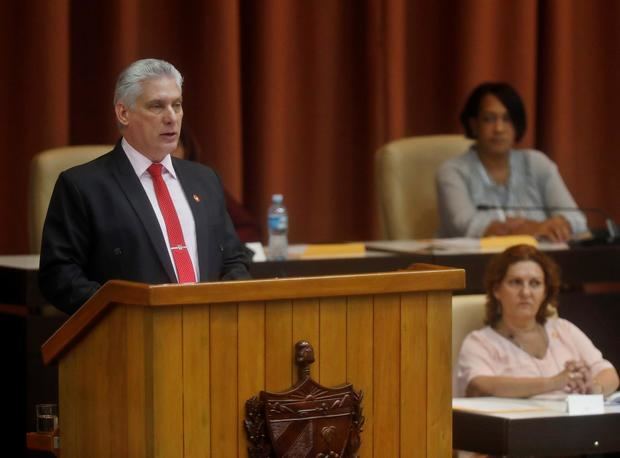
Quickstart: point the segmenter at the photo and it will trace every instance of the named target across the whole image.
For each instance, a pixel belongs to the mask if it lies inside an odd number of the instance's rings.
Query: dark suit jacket
[[[54,189],[44,226],[40,261],[39,280],[41,292],[55,306],[68,313],[73,313],[109,279],[120,279],[155,284],[177,282],[174,271],[156,215],[141,184],[119,142],[114,150],[88,163],[69,169],[60,175]],[[209,167],[192,162],[173,158],[173,165],[195,219],[200,281],[249,278],[247,251],[238,239],[226,209],[224,195],[219,178]]]

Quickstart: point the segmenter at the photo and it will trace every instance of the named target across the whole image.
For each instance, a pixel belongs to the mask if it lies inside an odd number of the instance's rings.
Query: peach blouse
[[[545,356],[541,359],[536,358],[523,350],[489,326],[470,333],[463,342],[455,371],[455,397],[463,397],[470,381],[477,376],[545,377],[554,376],[563,370],[568,360],[583,360],[591,370],[593,378],[604,369],[613,367],[611,363],[603,358],[601,353],[587,336],[576,326],[567,320],[559,318],[549,318],[544,327],[548,337],[549,344]],[[557,391],[551,393],[558,394],[563,392]]]

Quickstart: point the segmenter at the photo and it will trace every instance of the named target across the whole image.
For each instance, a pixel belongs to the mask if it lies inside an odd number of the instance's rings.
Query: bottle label
[[[288,229],[288,215],[269,215],[268,222],[269,230],[276,231],[284,231]]]

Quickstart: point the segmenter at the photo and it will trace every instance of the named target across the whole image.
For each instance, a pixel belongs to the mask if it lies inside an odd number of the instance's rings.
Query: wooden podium
[[[464,288],[464,270],[417,264],[409,270],[391,273],[157,286],[118,281],[108,282],[46,342],[42,349],[45,363],[59,363],[60,443],[63,458],[104,457],[225,457],[248,456],[243,424],[245,401],[262,390],[277,391],[288,389],[296,379],[292,350],[295,342],[304,338],[314,344],[316,360],[311,375],[322,385],[334,386],[348,382],[364,392],[363,413],[366,419],[359,454],[364,457],[451,457],[451,290]]]

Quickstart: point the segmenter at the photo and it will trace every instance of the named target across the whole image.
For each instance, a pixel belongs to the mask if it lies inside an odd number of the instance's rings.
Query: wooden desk
[[[546,250],[544,243],[540,248],[560,265],[561,270],[563,287],[570,290],[580,289],[585,283],[620,282],[620,245],[614,245],[583,247],[577,247],[562,249],[552,249]],[[378,242],[369,242],[369,246],[382,249],[404,259],[413,259],[417,256],[428,256],[427,260],[413,262],[427,262],[437,265],[451,266],[465,269],[467,276],[467,289],[461,293],[469,294],[483,291],[483,277],[485,268],[489,260],[496,253],[486,253],[473,250],[466,251],[448,250],[435,250],[431,253],[425,254],[408,250],[408,248],[415,248],[416,243],[408,243],[408,241],[382,241]]]
[[[37,278],[39,262],[39,255],[12,255],[10,256],[0,255],[0,304],[6,304],[27,306],[31,308],[36,308],[44,303],[39,292]],[[25,309],[22,313],[26,313]]]
[[[330,258],[305,260],[270,261],[253,263],[250,267],[251,276],[258,279],[331,275],[388,272],[406,268],[413,263],[426,263],[466,269],[467,281],[467,288],[459,293],[468,294],[481,292],[484,269],[492,254],[480,253],[434,252],[434,253],[373,251],[369,250],[365,256],[346,258]],[[546,252],[561,266],[563,283],[573,289],[577,289],[585,283],[608,282],[620,282],[620,246],[582,247]],[[0,281],[3,286],[0,290],[0,303],[21,304],[25,303],[37,305],[42,302],[36,286],[36,271],[38,267],[38,255],[24,255],[22,256],[0,256]]]
[[[561,270],[563,288],[572,290],[579,289],[586,283],[613,282],[620,282],[620,246],[579,247],[563,250],[544,251],[560,266]],[[458,267],[467,270],[467,289],[473,292],[482,289],[484,270],[492,254],[470,253],[436,253],[430,262],[434,264]]]
[[[582,247],[562,250],[548,251],[549,255],[556,260],[562,271],[563,289],[560,300],[560,314],[576,324],[590,336],[594,336],[595,343],[616,367],[620,367],[620,339],[617,335],[614,324],[620,322],[620,293],[601,295],[583,294],[582,288],[585,283],[610,282],[620,282],[620,245],[599,247]],[[257,262],[250,266],[252,277],[259,279],[387,272],[405,269],[413,263],[423,263],[462,268],[466,270],[466,288],[456,294],[469,294],[483,292],[483,271],[492,254],[470,253],[402,253],[369,251],[362,257]],[[40,314],[40,305],[44,303],[37,288],[38,256],[27,255],[23,256],[0,256],[0,304],[27,304],[29,313]]]
[[[404,269],[412,263],[426,263],[466,269],[466,289],[457,294],[470,294],[483,292],[483,273],[492,253],[466,253],[437,251],[432,253],[412,252],[398,252],[395,247],[393,251],[382,252],[369,250],[364,257],[350,258],[274,261],[255,263],[251,265],[251,274],[256,278],[290,277],[324,275],[350,274],[384,272]],[[561,267],[563,285],[565,290],[580,290],[585,283],[620,282],[620,245],[612,246],[586,247],[546,251]],[[389,247],[390,242],[384,245]]]
[[[284,261],[273,261],[257,262],[250,265],[250,272],[253,278],[265,279],[270,278],[303,277],[312,276],[357,274],[368,273],[391,272],[404,269],[414,263],[432,263],[433,255],[418,253],[396,253],[369,251],[364,256],[345,258],[303,259],[292,259]]]
[[[548,252],[561,267],[564,287],[560,300],[560,314],[574,323],[593,338],[595,344],[616,367],[620,367],[620,339],[616,332],[614,323],[620,322],[620,293],[601,295],[582,294],[582,287],[585,283],[608,282],[620,282],[620,246],[605,246],[601,247],[582,247]],[[482,283],[483,271],[492,254],[470,253],[402,253],[369,251],[362,257],[257,262],[251,265],[250,270],[253,277],[259,279],[366,273],[389,272],[406,268],[413,263],[425,263],[466,269],[467,287],[456,294],[479,293],[483,291]],[[0,304],[28,304],[28,310],[35,314],[39,313],[39,305],[43,303],[37,288],[36,273],[38,266],[38,256],[27,255],[23,256],[0,256],[0,281],[3,286],[0,290]]]
[[[0,256],[0,304],[21,304],[27,312],[26,317],[8,316],[5,328],[11,332],[4,334],[7,349],[12,349],[11,357],[19,370],[13,373],[24,373],[23,361],[27,354],[27,374],[14,382],[28,393],[27,407],[21,413],[25,418],[20,423],[27,422],[27,431],[34,428],[34,403],[56,402],[57,384],[56,367],[42,367],[39,347],[64,320],[62,316],[42,316],[39,305],[43,303],[37,287],[38,256],[25,255],[21,256]],[[300,260],[255,263],[250,267],[253,278],[263,278],[384,272],[403,269],[415,262],[427,263],[465,268],[467,277],[467,289],[456,293],[480,292],[482,288],[482,272],[491,255],[466,253],[404,253],[368,252],[365,257],[330,259]],[[562,296],[560,314],[580,327],[615,366],[620,368],[620,341],[616,329],[620,319],[620,295],[588,295],[572,291]],[[571,285],[571,289],[577,289],[585,282],[620,282],[620,247],[616,246],[576,248],[569,250],[549,252],[562,268],[564,282]],[[26,404],[18,389],[11,402]]]
[[[498,413],[477,413],[455,409],[453,411],[453,448],[460,450],[465,450],[496,455],[519,456],[541,455],[548,456],[559,456],[614,452],[620,451],[620,406],[608,407],[608,413],[597,415],[573,416],[553,411],[548,412]]]

